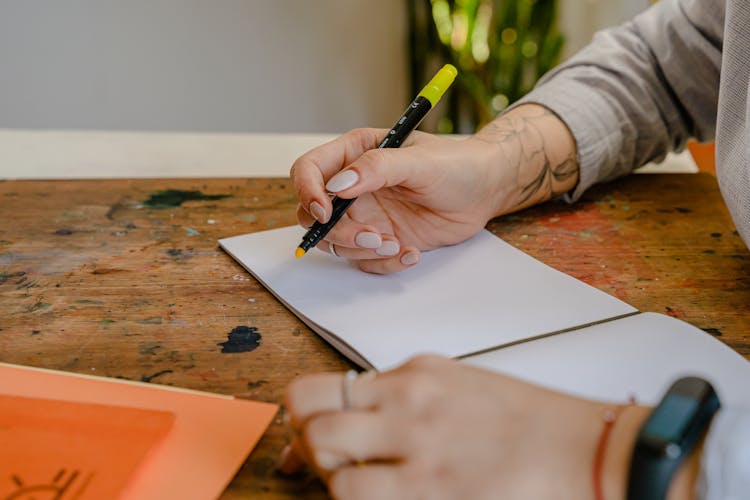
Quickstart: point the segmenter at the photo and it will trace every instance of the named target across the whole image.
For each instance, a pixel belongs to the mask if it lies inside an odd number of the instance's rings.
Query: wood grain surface
[[[0,361],[67,371],[171,385],[281,403],[286,385],[296,376],[312,372],[348,369],[351,365],[301,323],[216,245],[218,238],[295,224],[296,199],[289,179],[151,180],[0,181]],[[711,333],[750,359],[750,254],[732,225],[713,177],[700,175],[639,175],[593,189],[576,206],[555,202],[491,221],[487,228],[538,259],[646,311],[666,313],[689,322]],[[222,498],[326,498],[324,487],[310,475],[286,479],[274,471],[275,460],[288,438],[281,411],[226,491]]]

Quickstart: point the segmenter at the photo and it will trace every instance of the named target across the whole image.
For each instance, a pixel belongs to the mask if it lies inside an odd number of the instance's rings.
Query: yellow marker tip
[[[298,247],[295,252],[295,258],[299,259],[300,258],[306,253],[305,250],[299,247]]]
[[[453,65],[447,64],[441,68],[422,90],[419,95],[429,100],[432,106],[434,107],[454,81],[458,73],[456,68]]]

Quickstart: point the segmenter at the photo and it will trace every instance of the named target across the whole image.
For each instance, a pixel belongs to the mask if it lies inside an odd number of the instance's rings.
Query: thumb
[[[426,157],[419,147],[405,147],[398,149],[374,149],[366,151],[355,161],[329,180],[326,186],[327,190],[344,198],[352,198],[384,188],[410,183],[417,179],[426,164]]]

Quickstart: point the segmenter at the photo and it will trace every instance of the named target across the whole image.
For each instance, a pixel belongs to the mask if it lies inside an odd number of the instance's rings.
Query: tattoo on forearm
[[[540,127],[541,122],[554,114],[548,110],[540,109],[538,113],[521,116],[508,116],[490,123],[476,136],[481,140],[491,143],[499,147],[505,157],[515,171],[519,193],[518,206],[531,201],[540,201],[563,194],[570,179],[577,175],[578,167],[574,152],[562,159],[551,160],[548,145],[549,138],[544,136]]]

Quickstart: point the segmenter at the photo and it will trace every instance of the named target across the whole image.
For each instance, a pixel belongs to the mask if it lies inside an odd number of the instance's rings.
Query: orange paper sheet
[[[137,471],[122,496],[127,499],[214,498],[221,494],[269,424],[278,407],[273,404],[234,399],[230,397],[141,383],[77,375],[0,363],[0,393],[5,395],[44,398],[86,403],[98,403],[172,412],[175,416],[173,428]]]
[[[0,499],[51,498],[89,500],[118,497],[150,450],[164,437],[172,426],[175,417],[172,413],[149,410],[0,395]]]

